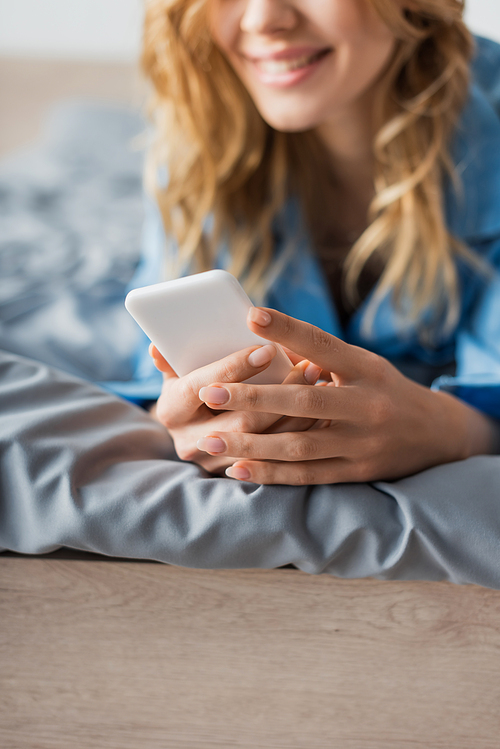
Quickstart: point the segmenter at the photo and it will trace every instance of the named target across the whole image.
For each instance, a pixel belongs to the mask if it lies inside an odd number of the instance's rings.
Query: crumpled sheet
[[[400,481],[308,487],[260,486],[212,477],[193,465],[177,461],[167,432],[143,411],[83,380],[129,379],[137,331],[123,308],[123,296],[138,261],[142,214],[140,177],[142,154],[129,150],[128,143],[144,126],[136,114],[111,108],[74,104],[56,111],[43,144],[0,165],[0,492],[0,548],[28,554],[47,553],[61,546],[115,556],[148,559],[199,568],[270,568],[290,564],[310,573],[324,572],[348,578],[371,576],[387,579],[448,580],[500,588],[500,457],[481,457],[437,467]]]
[[[307,487],[259,486],[210,476],[196,466],[175,461],[167,432],[143,411],[90,384],[42,364],[0,352],[0,464],[1,468],[0,547],[28,554],[49,552],[60,546],[115,556],[149,559],[196,568],[273,568],[290,563],[309,573],[324,572],[348,578],[371,576],[386,579],[448,580],[500,588],[500,515],[498,511],[500,457],[479,457],[438,467],[401,481]]]
[[[144,150],[139,146],[146,127],[141,116],[125,108],[76,101],[62,104],[53,110],[47,121],[41,142],[0,162],[0,348],[37,359],[93,381],[128,380],[135,368],[132,355],[138,336],[138,327],[124,309],[123,302],[126,287],[136,268],[140,254],[143,217],[142,169]]]

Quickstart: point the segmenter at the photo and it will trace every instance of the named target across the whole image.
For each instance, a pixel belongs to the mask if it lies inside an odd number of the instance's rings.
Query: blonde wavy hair
[[[156,196],[167,234],[173,234],[179,246],[179,265],[195,271],[211,269],[224,241],[230,253],[229,269],[240,278],[252,297],[260,301],[273,275],[273,222],[293,192],[298,197],[313,237],[315,209],[322,190],[324,151],[314,132],[286,133],[276,131],[263,121],[245,88],[210,37],[206,19],[206,0],[147,0],[142,65],[153,86],[151,110],[156,126],[156,140],[150,151],[146,173],[147,186]],[[412,319],[427,319],[451,330],[459,313],[460,292],[457,271],[457,256],[475,264],[474,255],[446,230],[443,201],[443,180],[456,178],[448,147],[467,94],[473,41],[462,20],[464,0],[408,0],[402,12],[400,0],[370,0],[397,40],[394,54],[381,80],[375,115],[378,130],[374,139],[375,195],[370,207],[367,228],[351,248],[344,262],[344,284],[347,297],[354,304],[359,302],[357,287],[360,273],[371,257],[384,261],[373,299],[375,306],[390,289],[400,313]],[[161,166],[167,167],[169,178],[167,188],[157,184]]]

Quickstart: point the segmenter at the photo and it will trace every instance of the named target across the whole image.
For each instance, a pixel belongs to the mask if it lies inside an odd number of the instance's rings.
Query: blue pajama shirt
[[[464,189],[459,196],[450,185],[445,188],[445,210],[449,231],[489,263],[494,271],[488,278],[471,272],[462,262],[457,266],[461,283],[461,307],[456,328],[426,345],[419,338],[418,323],[409,323],[399,315],[389,293],[379,304],[369,332],[362,325],[373,291],[351,317],[346,329],[341,328],[328,283],[303,227],[297,204],[291,199],[275,223],[275,251],[277,259],[293,239],[293,250],[269,290],[263,304],[315,325],[351,344],[364,347],[392,361],[403,371],[436,389],[446,390],[496,419],[500,417],[500,44],[478,37],[468,99],[454,136],[452,155]],[[165,237],[158,210],[146,199],[146,217],[143,234],[143,256],[130,288],[147,285],[164,279],[164,258],[176,251],[174,241]],[[156,399],[160,392],[162,380],[147,352],[148,340],[142,338],[136,353],[136,371],[133,379],[125,383],[101,383],[124,397],[137,402]],[[223,267],[225,254],[222,250],[219,263]]]

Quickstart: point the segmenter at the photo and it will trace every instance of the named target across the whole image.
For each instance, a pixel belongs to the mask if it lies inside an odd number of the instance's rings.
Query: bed
[[[500,557],[498,505],[500,459],[474,458],[475,474],[483,477],[479,490],[464,463],[462,498],[447,497],[447,466],[431,470],[427,492],[416,494],[410,480],[368,488],[344,487],[337,495],[290,490],[258,494],[251,488],[229,498],[217,482],[191,466],[178,466],[166,433],[140,409],[117,398],[91,382],[127,378],[137,331],[122,308],[124,291],[137,264],[141,238],[141,116],[128,107],[72,102],[53,111],[41,142],[4,159],[0,169],[0,435],[2,471],[0,562],[1,606],[0,744],[9,748],[104,747],[249,747],[278,748],[497,747],[500,733]],[[185,491],[195,481],[199,494]]]

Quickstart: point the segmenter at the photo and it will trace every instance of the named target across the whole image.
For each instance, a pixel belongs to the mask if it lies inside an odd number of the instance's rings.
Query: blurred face
[[[274,128],[283,131],[299,131],[323,126],[360,109],[358,105],[368,98],[377,80],[388,63],[396,41],[368,0],[209,0],[209,19],[212,37],[248,90],[263,118]]]

